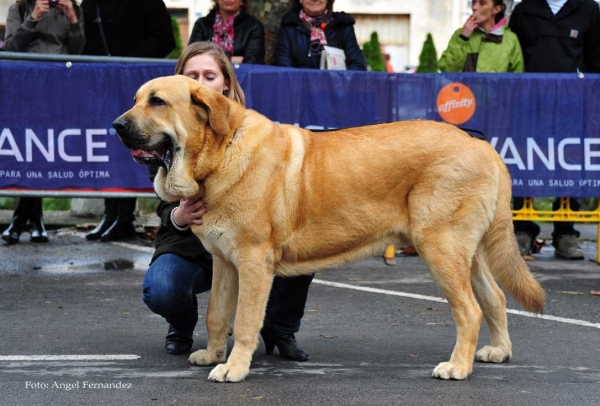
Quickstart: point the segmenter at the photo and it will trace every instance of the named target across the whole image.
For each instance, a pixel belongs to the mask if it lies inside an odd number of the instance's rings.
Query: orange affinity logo
[[[442,119],[447,122],[452,124],[459,125],[468,121],[474,114],[476,106],[476,100],[474,95],[471,90],[467,86],[460,83],[450,83],[442,88],[439,93],[437,99],[437,106],[438,112]]]

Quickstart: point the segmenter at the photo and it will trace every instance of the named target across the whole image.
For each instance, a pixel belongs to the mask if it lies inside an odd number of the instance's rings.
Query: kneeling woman
[[[162,220],[155,242],[155,252],[143,283],[143,300],[152,311],[164,317],[169,324],[165,348],[171,354],[190,353],[193,341],[193,332],[198,319],[197,294],[207,291],[211,288],[212,274],[212,258],[190,229],[190,225],[201,225],[203,215],[209,210],[202,200],[183,200],[175,203],[160,202],[157,211]],[[276,345],[282,357],[298,361],[307,361],[310,355],[300,348],[294,334],[298,332],[303,315],[309,287],[314,275],[307,275],[291,278],[275,277],[268,303],[264,325],[261,331],[267,354],[271,354]],[[242,104],[246,103],[245,97],[226,55],[218,45],[208,42],[196,42],[188,46],[183,52],[177,65],[175,74],[183,74]]]

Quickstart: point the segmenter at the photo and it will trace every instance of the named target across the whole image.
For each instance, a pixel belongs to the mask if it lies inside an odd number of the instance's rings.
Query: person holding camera
[[[85,42],[82,13],[80,7],[72,0],[19,0],[10,6],[6,23],[4,50],[14,52],[42,53],[51,54],[80,54],[83,50]],[[31,242],[48,242],[49,238],[42,220],[42,198],[36,197],[20,198],[11,223],[7,229],[3,232],[1,238],[9,244],[14,244],[20,242],[20,236],[29,222],[31,227]]]
[[[74,0],[19,0],[10,6],[6,24],[4,51],[56,54],[81,54],[85,44],[83,25],[82,11]]]

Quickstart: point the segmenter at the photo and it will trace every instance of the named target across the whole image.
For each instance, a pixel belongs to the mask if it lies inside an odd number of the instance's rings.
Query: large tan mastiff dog
[[[432,376],[444,379],[465,379],[471,374],[474,356],[479,361],[501,363],[511,358],[512,348],[507,329],[505,298],[495,278],[529,311],[542,312],[545,296],[520,254],[514,237],[510,207],[511,181],[503,161],[488,143],[474,138],[451,125],[428,121],[408,121],[316,133],[288,125],[279,125],[182,75],[155,79],[143,85],[136,94],[134,107],[112,123],[124,143],[139,162],[158,162],[161,166],[153,184],[158,195],[167,202],[202,196],[209,206],[203,225],[192,229],[214,257],[214,274],[207,318],[208,348],[190,354],[189,362],[201,365],[220,363],[209,373],[209,380],[237,382],[246,378],[265,313],[266,304],[274,275],[289,276],[304,274],[375,255],[381,255],[387,244],[414,244],[449,304],[456,324],[457,340],[449,361],[438,364]],[[475,352],[483,314],[491,333],[491,344]],[[235,313],[234,346],[226,362],[226,344],[230,321]]]

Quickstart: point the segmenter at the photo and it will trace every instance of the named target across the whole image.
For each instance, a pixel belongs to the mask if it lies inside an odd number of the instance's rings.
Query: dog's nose
[[[119,133],[127,130],[127,129],[129,125],[129,120],[128,120],[122,116],[120,116],[114,121],[112,125],[115,130]]]

